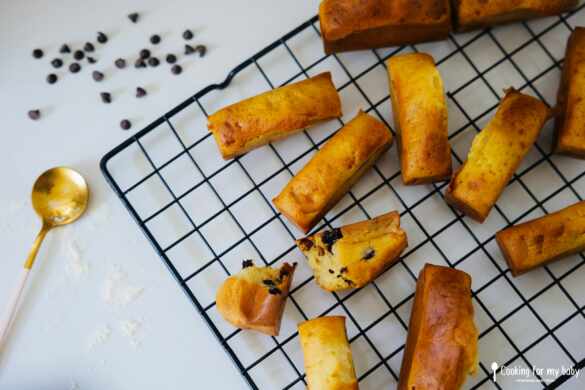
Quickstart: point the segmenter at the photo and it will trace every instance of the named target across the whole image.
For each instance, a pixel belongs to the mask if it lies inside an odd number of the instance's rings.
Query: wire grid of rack
[[[583,367],[585,363],[585,300],[579,283],[585,279],[585,257],[578,255],[514,279],[495,245],[494,233],[501,228],[554,211],[582,199],[585,193],[585,164],[578,160],[549,154],[553,123],[549,123],[483,226],[450,209],[442,199],[446,183],[409,187],[402,186],[395,146],[366,174],[325,218],[315,231],[373,217],[393,209],[400,210],[402,227],[408,232],[409,246],[399,261],[371,284],[357,291],[329,294],[316,287],[310,271],[293,242],[301,234],[272,207],[271,200],[326,140],[361,108],[393,127],[384,60],[398,53],[423,50],[433,55],[443,76],[448,99],[450,139],[455,168],[463,162],[472,139],[491,117],[505,88],[512,86],[554,105],[566,40],[573,27],[585,24],[585,4],[570,14],[464,34],[451,35],[447,41],[403,47],[325,56],[322,51],[317,17],[312,18],[235,68],[223,83],[210,85],[164,115],[108,153],[101,161],[102,173],[253,389],[304,389],[306,385],[296,325],[315,316],[339,314],[347,317],[348,333],[362,390],[393,388],[397,381],[417,275],[425,262],[447,265],[469,272],[473,279],[473,298],[480,335],[480,372],[466,382],[466,389],[517,389],[518,383],[503,375],[492,381],[491,362],[520,367]],[[206,127],[206,115],[225,105],[260,92],[309,77],[325,70],[331,71],[342,100],[344,116],[229,161],[222,160]],[[269,337],[232,328],[219,317],[214,302],[215,291],[227,275],[238,272],[242,260],[250,258],[261,264],[299,261],[279,337]],[[525,388],[585,388],[583,378],[532,373]]]

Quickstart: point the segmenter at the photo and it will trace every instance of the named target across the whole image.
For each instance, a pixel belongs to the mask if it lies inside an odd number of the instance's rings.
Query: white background
[[[75,167],[87,177],[92,192],[89,213],[77,223],[50,233],[39,255],[23,305],[7,346],[0,357],[0,389],[100,389],[211,388],[234,389],[247,387],[240,376],[198,315],[106,184],[99,171],[98,162],[103,154],[130,135],[117,127],[119,120],[128,116],[135,132],[207,84],[222,80],[231,68],[264,46],[316,13],[319,1],[269,0],[237,1],[175,0],[171,2],[106,0],[90,2],[67,0],[52,1],[0,1],[0,228],[0,307],[2,311],[40,223],[30,208],[29,195],[32,182],[46,168],[61,165]],[[150,70],[116,70],[112,60],[121,56],[134,58],[138,50],[148,45],[148,37],[153,33],[162,34],[162,42],[156,53],[180,52],[183,42],[181,32],[190,27],[196,36],[192,43],[205,43],[210,50],[204,59],[183,58],[184,72],[178,77],[171,75],[167,63]],[[49,63],[64,41],[77,48],[88,40],[95,41],[96,31],[104,31],[111,39],[95,56],[99,62],[91,67],[83,60],[83,71],[75,75],[59,69],[60,81],[54,85],[46,84],[45,77],[51,70]],[[107,278],[116,267],[126,272],[128,285],[144,288],[143,294],[126,306],[108,305],[102,297]],[[72,258],[67,249],[73,241],[80,249],[82,260],[90,269],[79,277],[65,272]],[[121,321],[134,320],[142,324],[137,333],[138,348],[120,330]],[[89,348],[94,332],[104,327],[111,328],[111,338],[93,348]],[[27,118],[27,110],[37,107],[43,111],[42,121],[34,122]],[[93,68],[104,71],[107,79],[99,84],[90,79]],[[145,99],[136,100],[133,89],[140,84],[150,92]],[[101,104],[98,93],[102,91],[113,92],[113,104]],[[131,24],[125,16],[134,10],[141,13],[141,23]],[[34,60],[30,53],[34,47],[41,47],[46,52],[43,60]]]

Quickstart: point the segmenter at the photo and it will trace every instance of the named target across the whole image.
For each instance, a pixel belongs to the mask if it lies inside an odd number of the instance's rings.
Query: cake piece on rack
[[[462,271],[447,267],[426,264],[419,275],[408,330],[408,334],[401,367],[398,390],[427,389],[439,389],[458,390],[462,388],[467,375],[475,373],[478,367],[478,332],[474,322],[474,310],[471,297],[471,277]]]
[[[398,260],[401,253],[407,246],[407,235],[400,227],[399,214],[394,211],[370,220],[363,221],[331,230],[327,230],[296,241],[298,247],[307,258],[308,262],[314,273],[315,279],[319,286],[328,291],[336,291],[354,288],[359,288],[370,282]]]
[[[273,201],[278,210],[301,230],[306,233],[346,194],[351,187],[376,161],[392,144],[392,134],[386,125],[377,119],[361,111],[331,138],[293,178]]]
[[[508,89],[495,115],[484,129],[475,136],[465,163],[454,174],[445,194],[446,201],[454,207],[479,222],[484,222],[492,208],[498,199],[516,170],[536,140],[542,128],[551,115],[551,110],[541,101],[533,97],[521,93],[513,89]]]
[[[272,90],[228,106],[209,116],[208,121],[208,128],[213,135],[224,159],[229,159],[245,153],[253,149],[286,137],[318,122],[342,115],[340,98],[331,78],[330,72],[325,72],[311,78]]]
[[[296,267],[296,263],[292,265],[285,263],[278,269],[267,267],[256,267],[251,260],[245,260],[243,264],[243,269],[237,274],[226,279],[217,292],[216,299],[217,308],[222,317],[237,328],[257,330],[268,335],[277,336],[279,333],[281,321],[294,272]]]

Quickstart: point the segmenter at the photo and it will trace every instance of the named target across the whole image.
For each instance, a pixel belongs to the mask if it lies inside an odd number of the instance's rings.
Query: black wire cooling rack
[[[462,269],[473,276],[473,298],[480,335],[480,372],[467,381],[466,389],[518,389],[519,383],[503,375],[492,378],[491,363],[523,368],[566,367],[582,368],[585,364],[585,300],[580,285],[585,279],[585,257],[578,255],[514,279],[494,243],[494,233],[501,228],[554,211],[582,199],[585,189],[585,165],[580,161],[550,154],[551,123],[520,167],[485,225],[476,224],[448,207],[442,199],[446,183],[412,187],[402,186],[395,146],[352,189],[315,230],[372,217],[392,209],[400,210],[401,222],[409,236],[409,246],[401,260],[370,285],[350,293],[329,294],[318,289],[293,240],[300,235],[275,209],[269,201],[337,129],[361,108],[384,121],[392,129],[385,60],[398,52],[421,51],[432,53],[444,78],[448,98],[452,152],[456,167],[464,160],[471,140],[492,115],[505,88],[512,86],[554,105],[566,39],[577,24],[585,24],[584,5],[567,15],[451,36],[446,41],[405,47],[325,56],[321,48],[318,20],[315,16],[236,67],[222,83],[209,85],[106,154],[100,164],[107,180],[249,384],[252,389],[304,389],[306,385],[296,323],[319,315],[338,314],[347,316],[348,331],[361,389],[393,388],[397,382],[417,274],[426,261]],[[305,78],[329,69],[341,95],[345,116],[229,161],[222,161],[205,124],[207,115],[224,105],[265,90]],[[226,276],[238,271],[242,260],[248,257],[266,264],[299,261],[280,336],[272,338],[231,328],[218,316],[214,301],[215,290]],[[526,388],[585,388],[583,379],[536,370],[527,377]]]

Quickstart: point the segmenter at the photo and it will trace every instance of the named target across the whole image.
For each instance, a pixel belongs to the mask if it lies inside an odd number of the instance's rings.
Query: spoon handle
[[[3,320],[0,326],[0,351],[2,350],[9,330],[13,322],[16,315],[17,309],[22,296],[22,293],[26,285],[30,269],[24,267],[21,271],[19,281],[17,286],[9,302],[7,311]]]

